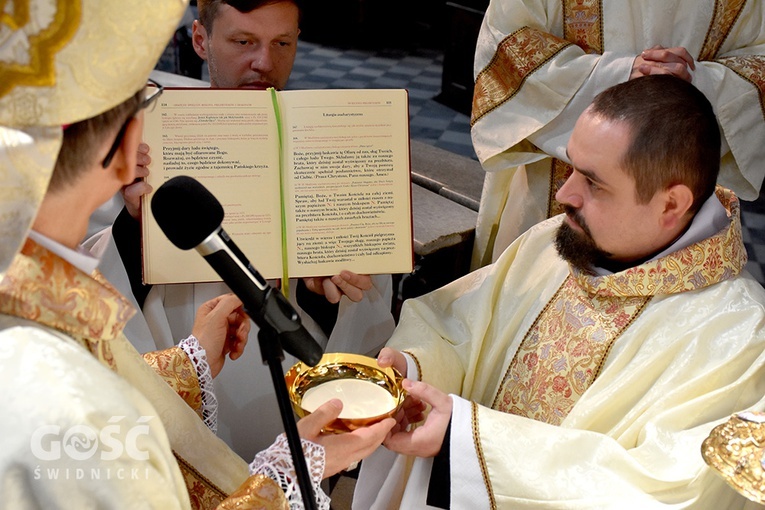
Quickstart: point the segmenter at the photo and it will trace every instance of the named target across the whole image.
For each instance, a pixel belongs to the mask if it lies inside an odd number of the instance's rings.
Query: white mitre
[[[0,97],[0,243],[0,278],[4,274],[26,237],[47,187],[62,142],[62,127],[100,114],[120,104],[145,86],[147,78],[167,44],[186,8],[186,0],[22,0],[0,3]]]

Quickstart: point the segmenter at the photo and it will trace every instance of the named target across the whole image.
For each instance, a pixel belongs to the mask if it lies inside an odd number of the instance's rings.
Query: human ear
[[[680,228],[684,228],[689,220],[688,216],[694,201],[694,196],[692,190],[687,186],[683,184],[677,184],[671,186],[664,191],[664,209],[662,213],[661,220],[662,226],[666,229],[671,230]]]
[[[118,179],[125,185],[131,184],[135,179],[138,147],[142,140],[143,128],[143,121],[142,112],[128,120],[126,131],[110,167],[114,167]]]
[[[192,44],[195,51],[201,59],[207,61],[207,53],[206,49],[208,37],[205,27],[198,20],[194,20],[192,27]]]

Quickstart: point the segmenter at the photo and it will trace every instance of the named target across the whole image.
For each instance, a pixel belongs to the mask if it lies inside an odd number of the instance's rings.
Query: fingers
[[[319,295],[324,295],[324,290],[322,284],[324,278],[318,277],[307,277],[302,279],[305,284],[307,289],[312,292]]]
[[[360,428],[348,433],[324,435],[318,439],[325,448],[326,454],[326,462],[324,474],[325,478],[344,470],[350,465],[367,457],[379,447],[396,422],[391,417],[372,425]]]
[[[684,64],[670,63],[647,63],[639,66],[639,70],[643,76],[665,74],[675,76],[689,82],[692,82],[692,77]]]
[[[229,293],[217,297],[209,301],[214,303],[212,310],[212,313],[218,313],[227,316],[231,315],[236,310],[242,306],[242,302],[234,293]]]
[[[122,190],[122,194],[125,205],[129,213],[134,219],[140,219],[141,203],[141,197],[151,192],[153,188],[149,184],[142,180],[139,180],[125,187]]]
[[[355,430],[349,436],[355,440],[359,440],[355,444],[357,452],[357,460],[360,460],[370,455],[381,444],[395,424],[394,418],[387,418],[369,426]]]
[[[378,363],[381,367],[386,368],[392,366],[394,362],[395,356],[395,350],[391,348],[387,347],[383,347],[378,355],[377,360]]]
[[[331,278],[323,278],[322,283],[323,294],[330,303],[335,304],[339,302],[342,296],[342,293],[338,287],[333,283]]]
[[[148,155],[150,151],[150,146],[146,143],[144,142],[140,142],[137,150],[139,154]]]
[[[405,432],[410,425],[422,422],[425,418],[425,412],[427,408],[426,404],[418,398],[408,394],[407,396],[402,404],[401,408],[395,416],[396,424],[391,431],[392,433]]]
[[[673,48],[679,51],[674,53],[679,56],[687,65],[691,70],[695,70],[695,62],[692,56],[685,48],[679,47],[680,48]]]
[[[221,330],[221,333],[226,333],[230,326],[229,317],[236,316],[235,312],[243,317],[247,317],[241,309],[242,303],[236,295],[229,293],[214,298],[204,303],[198,308],[192,332],[201,342],[209,333],[213,336],[217,336],[216,330]],[[236,321],[244,320],[237,316]],[[249,332],[249,325],[245,331]]]
[[[223,295],[214,298],[205,302],[201,305],[199,307],[197,311],[197,316],[206,316],[210,314],[215,308],[223,296]]]
[[[662,74],[670,74],[690,82],[693,80],[689,70],[695,70],[695,63],[693,58],[689,52],[683,47],[665,48],[661,46],[655,46],[642,52],[636,61],[641,75]]]
[[[137,177],[145,177],[149,172],[149,168],[148,168],[151,163],[152,159],[149,153],[149,146],[144,143],[139,144],[139,145],[136,157],[136,169]]]
[[[405,377],[407,376],[407,362],[405,356],[400,352],[394,349],[387,347],[383,347],[377,357],[378,364],[383,368],[392,366],[397,370]]]
[[[451,411],[451,397],[447,394],[427,383],[408,379],[404,379],[401,384],[407,392],[413,397],[431,405],[435,409],[442,409],[448,406]]]
[[[672,48],[667,48],[657,45],[642,51],[643,52],[636,57],[632,67],[631,79],[654,74],[670,74],[689,82],[693,80],[690,71],[696,70],[696,64],[688,50],[680,46]]]
[[[150,148],[146,143],[140,143],[137,150],[135,174],[135,178],[133,183],[122,188],[121,192],[127,209],[130,215],[135,219],[139,219],[140,215],[141,197],[151,192],[153,188],[143,180],[149,173],[148,165],[151,163],[151,158],[148,153]]]
[[[348,285],[361,290],[368,290],[372,288],[372,280],[370,275],[362,275],[354,273],[350,271],[342,271],[339,275],[334,275],[333,280],[337,280],[336,284],[339,286],[341,281],[343,285]]]
[[[136,186],[144,181],[150,172],[148,167],[151,163],[151,158],[149,155],[149,146],[144,143],[139,144],[136,156],[136,163],[134,180],[133,184],[123,188],[123,196],[130,212],[133,215],[131,208],[135,209],[140,203],[140,197],[151,192],[153,188],[145,183],[140,186]]]
[[[233,352],[232,359],[240,357],[243,351],[247,341],[248,326],[242,324],[247,315],[243,312],[241,300],[235,295],[230,293],[219,296],[204,303],[198,307],[191,334],[198,339],[200,345],[207,352],[207,358],[213,378],[217,376],[224,364],[226,356]]]
[[[390,435],[384,442],[387,448],[398,453],[423,457],[430,457],[436,455],[441,448],[451,416],[452,408],[452,401],[449,395],[428,384],[405,379],[402,384],[411,396],[431,405],[431,409],[424,423],[411,431],[404,429]]]
[[[250,321],[242,306],[242,304],[238,297],[232,294],[228,294],[220,297],[216,302],[212,312],[216,314],[224,314],[233,307],[235,308],[227,314],[227,334],[226,351],[229,352],[231,360],[239,357],[243,351],[247,341],[250,328]]]
[[[360,428],[348,433],[336,434],[322,434],[322,429],[338,418],[342,409],[342,402],[338,399],[332,399],[316,409],[313,413],[299,420],[297,424],[299,435],[303,438],[322,445],[325,449],[326,455],[326,462],[323,477],[328,477],[345,469],[351,464],[365,458],[380,446],[396,422],[393,418],[388,418],[372,425]]]
[[[228,318],[229,326],[233,331],[238,333],[238,330],[241,325],[247,325],[247,334],[249,331],[249,318],[244,310],[243,306],[237,306],[233,311],[229,313]]]
[[[306,439],[313,441],[320,435],[323,428],[328,425],[338,417],[343,407],[342,401],[338,399],[332,399],[317,408],[314,412],[298,421],[297,426],[300,436]]]
[[[402,408],[403,414],[402,418],[405,419],[407,424],[420,422],[425,418],[424,413],[427,407],[425,402],[410,394],[407,397]]]
[[[361,275],[348,271],[343,271],[339,274],[331,277],[311,277],[302,279],[306,286],[310,291],[320,295],[324,295],[329,302],[334,304],[339,302],[343,295],[346,295],[351,301],[358,302],[362,300],[364,296],[364,291],[371,289],[373,285],[372,280],[370,275]]]
[[[338,275],[336,275],[331,278],[332,283],[344,294],[348,296],[352,301],[357,302],[361,301],[364,296],[364,291],[372,288],[372,280],[370,275],[361,275],[348,271],[343,271]]]
[[[695,70],[695,63],[693,58],[689,52],[683,47],[679,47],[665,48],[661,46],[653,46],[655,47],[642,51],[641,56],[646,60],[663,63],[677,63],[689,67],[690,69]]]
[[[248,342],[249,333],[251,325],[249,319],[244,312],[238,313],[239,309],[233,314],[235,318],[232,324],[232,316],[229,317],[230,327],[235,328],[235,332],[229,342],[229,357],[231,360],[235,360],[241,357]],[[240,319],[244,316],[244,320]]]

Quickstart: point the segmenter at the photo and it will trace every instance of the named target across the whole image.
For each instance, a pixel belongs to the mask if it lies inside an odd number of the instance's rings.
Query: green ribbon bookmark
[[[285,205],[284,195],[285,191],[284,160],[283,141],[282,132],[283,134],[282,124],[277,92],[272,86],[267,89],[271,94],[272,100],[277,126],[279,157],[280,202],[282,255],[282,268],[281,291],[285,297],[289,297],[289,272],[288,267],[287,244]]]

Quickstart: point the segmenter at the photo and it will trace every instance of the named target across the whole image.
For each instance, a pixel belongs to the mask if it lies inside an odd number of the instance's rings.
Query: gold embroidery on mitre
[[[55,82],[55,56],[73,37],[79,27],[81,18],[81,1],[65,0],[58,0],[46,9],[53,9],[52,13],[43,9],[32,18],[28,1],[14,0],[12,4],[12,13],[7,12],[8,7],[5,2],[0,2],[2,9],[0,23],[13,30],[17,38],[22,32],[26,40],[4,41],[0,48],[6,56],[0,60],[0,98],[17,85],[36,86],[52,86]],[[16,54],[21,47],[25,53],[21,62]],[[13,48],[9,47],[12,41],[16,45]],[[48,23],[44,26],[40,26],[44,22]]]
[[[226,497],[226,493],[198,471],[195,467],[174,451],[173,451],[187,488],[192,509],[199,510],[216,508]]]
[[[549,189],[547,213],[547,219],[563,212],[563,207],[555,198],[556,194],[573,172],[573,166],[554,157],[551,162],[551,168]]]
[[[192,362],[183,350],[176,346],[165,350],[148,352],[143,354],[143,358],[166,383],[195,411],[201,416],[202,408],[201,390],[196,370]]]
[[[714,60],[725,40],[726,40],[744,8],[747,0],[716,0],[714,3],[714,13],[709,25],[706,36],[697,60],[702,61],[709,61]]]
[[[12,0],[12,12],[10,13],[6,12],[6,0],[0,1],[0,31],[3,26],[8,27],[12,32],[27,24],[29,20],[29,4],[28,0]]]
[[[563,5],[563,19],[564,39],[574,43],[589,54],[600,54],[603,50],[602,6],[600,0],[564,0]]]
[[[613,343],[644,309],[650,298],[641,296],[618,299],[587,295],[574,278],[569,275],[531,326],[508,368],[491,408],[558,426],[599,374]]]
[[[752,84],[757,90],[760,100],[760,106],[762,115],[765,119],[765,56],[757,55],[744,55],[746,56],[723,57],[716,60],[716,62],[723,64],[744,79]]]
[[[512,98],[519,90],[525,80],[536,70],[542,66],[559,52],[572,43],[536,29],[524,26],[501,41],[493,57],[484,69],[479,72],[476,78],[472,108],[471,126],[482,117]]]

